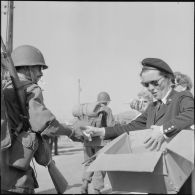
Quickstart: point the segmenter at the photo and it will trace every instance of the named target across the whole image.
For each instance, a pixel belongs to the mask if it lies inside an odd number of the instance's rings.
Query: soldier
[[[58,155],[58,136],[53,136],[55,137],[50,138],[49,142],[51,151],[53,150],[53,144],[54,146],[54,155]]]
[[[97,101],[98,105],[96,111],[101,119],[100,121],[101,121],[99,126],[102,127],[110,127],[115,125],[115,123],[111,108],[108,107],[109,102],[111,101],[110,96],[107,92],[100,92],[97,97]],[[94,191],[95,194],[100,194],[101,191],[104,187],[104,180],[106,172],[102,171],[92,172],[86,172],[86,170],[90,163],[86,163],[84,168],[83,177],[82,179],[83,183],[81,189],[81,193],[83,194],[87,194],[88,192],[88,185],[91,181],[92,180]],[[91,157],[108,143],[108,140],[103,140],[95,139],[91,141],[84,141],[84,159],[87,160]],[[93,176],[93,181],[92,179]]]
[[[23,45],[16,48],[11,54],[14,64],[25,94],[26,102],[26,108],[28,112],[28,125],[24,124],[24,120],[21,116],[20,108],[18,104],[15,92],[11,80],[8,80],[3,89],[4,98],[9,125],[9,132],[7,128],[1,129],[1,134],[5,135],[3,141],[7,140],[8,146],[1,148],[1,192],[9,194],[11,193],[30,194],[34,193],[34,189],[39,187],[33,169],[30,165],[32,158],[39,146],[37,140],[37,136],[40,136],[46,140],[57,135],[65,135],[74,140],[82,140],[82,133],[79,129],[75,129],[71,126],[60,124],[56,118],[48,108],[44,104],[42,91],[37,83],[43,74],[41,70],[49,68],[48,67],[41,52],[35,47],[28,45]],[[18,161],[17,156],[24,157],[23,161]],[[25,165],[21,163],[26,162]],[[5,124],[4,127],[8,127]],[[2,145],[2,138],[1,143]]]

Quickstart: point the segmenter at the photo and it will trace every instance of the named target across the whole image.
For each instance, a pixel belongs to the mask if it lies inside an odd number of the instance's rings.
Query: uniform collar
[[[166,94],[161,100],[163,104],[166,104],[167,102],[167,98],[170,94],[172,90],[172,88],[170,88]],[[154,99],[153,103],[154,101],[154,103],[158,101],[157,99]]]
[[[172,90],[172,88],[170,88],[167,93],[162,99],[162,101],[165,105],[167,101],[167,98],[171,92]]]

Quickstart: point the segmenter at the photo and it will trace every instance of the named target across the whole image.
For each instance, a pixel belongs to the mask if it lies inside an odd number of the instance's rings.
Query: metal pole
[[[78,103],[80,106],[80,94],[81,90],[80,83],[80,79],[78,79]]]
[[[14,1],[8,1],[8,5],[7,10],[8,8],[7,15],[7,23],[6,38],[6,44],[7,52],[10,53],[12,52],[13,48],[13,13],[14,5]]]

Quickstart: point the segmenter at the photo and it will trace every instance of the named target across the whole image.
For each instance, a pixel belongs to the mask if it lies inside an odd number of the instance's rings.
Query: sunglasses
[[[164,79],[162,76],[160,79],[151,81],[149,82],[141,82],[142,85],[147,88],[149,87],[149,83],[150,84],[156,87],[160,85],[159,81],[162,79]]]

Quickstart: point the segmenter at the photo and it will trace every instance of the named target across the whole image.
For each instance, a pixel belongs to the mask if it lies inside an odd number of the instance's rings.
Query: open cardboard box
[[[88,171],[106,171],[108,175],[112,188],[113,192],[117,191],[122,193],[127,192],[154,193],[166,194],[177,193],[194,169],[194,130],[183,130],[170,140],[166,140],[162,145],[160,151],[151,151],[143,146],[143,141],[150,132],[150,128],[145,130],[142,130],[129,132],[129,135],[125,133],[115,139],[104,147],[98,154],[95,160],[91,164],[88,169]]]

